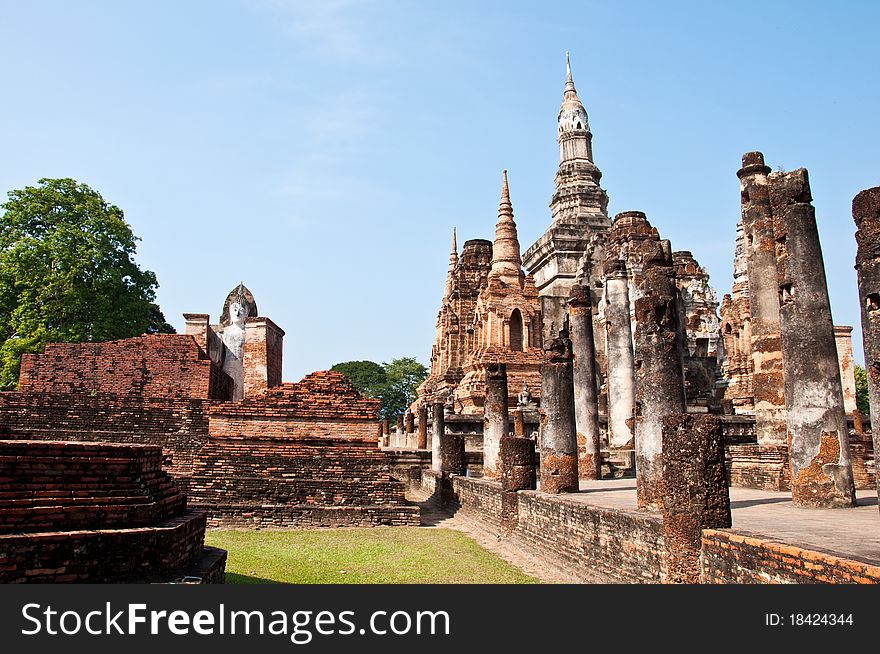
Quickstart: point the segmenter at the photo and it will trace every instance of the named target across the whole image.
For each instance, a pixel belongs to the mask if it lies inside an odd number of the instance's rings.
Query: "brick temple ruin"
[[[706,582],[815,581],[880,582],[880,541],[868,553],[853,545],[851,560],[801,533],[810,547],[790,546],[735,530],[730,497],[761,497],[806,511],[840,508],[832,513],[802,514],[805,520],[849,524],[853,542],[862,540],[855,520],[877,531],[865,517],[866,499],[853,514],[858,491],[876,492],[876,433],[857,409],[850,326],[833,325],[807,170],[771,173],[760,152],[745,153],[739,173],[742,214],[735,236],[733,289],[719,304],[706,272],[688,251],[675,249],[641,211],[625,211],[610,219],[592,148],[592,134],[567,61],[563,99],[558,118],[560,156],[548,230],[519,258],[509,251],[516,238],[505,170],[495,241],[468,240],[459,256],[454,243],[431,354],[431,371],[408,415],[419,417],[389,436],[387,451],[400,475],[408,474],[419,495],[445,501],[535,556],[545,556],[583,580]],[[880,337],[873,323],[880,296],[872,270],[880,244],[880,194],[872,188],[854,200],[865,345],[874,415],[880,382]],[[624,488],[631,494],[605,499],[609,491]],[[502,265],[508,284],[495,283]]]
[[[522,253],[505,170],[493,240],[470,239],[459,253],[455,229],[432,349],[430,373],[413,404],[393,427],[379,419],[379,401],[361,396],[343,374],[315,371],[296,384],[281,381],[283,330],[258,312],[254,295],[241,283],[230,291],[216,324],[208,314],[185,314],[185,335],[148,335],[106,343],[51,344],[41,353],[23,356],[18,390],[0,393],[0,554],[0,581],[221,580],[225,554],[204,546],[205,527],[290,528],[420,525],[419,499],[458,511],[509,544],[580,581],[643,583],[880,583],[880,545],[876,520],[878,431],[857,410],[850,327],[833,325],[808,171],[770,172],[760,152],[747,152],[738,173],[742,216],[734,236],[734,287],[719,303],[706,271],[687,250],[677,250],[643,211],[624,211],[611,218],[592,148],[592,133],[566,57],[566,78],[557,122],[560,158],[548,230]],[[879,187],[863,191],[852,201],[858,248],[856,264],[872,416],[880,411],[880,199]]]

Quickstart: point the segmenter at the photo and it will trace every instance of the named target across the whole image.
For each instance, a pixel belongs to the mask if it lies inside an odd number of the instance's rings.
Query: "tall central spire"
[[[499,204],[498,219],[496,226],[496,235],[493,247],[493,256],[490,277],[499,277],[514,278],[519,282],[522,275],[522,265],[516,225],[513,218],[513,211],[509,193],[509,189],[506,170],[504,170],[501,199]]]
[[[570,52],[566,51],[566,79],[564,91],[564,99],[567,100],[573,99],[578,100],[577,95],[571,72],[569,53]]]

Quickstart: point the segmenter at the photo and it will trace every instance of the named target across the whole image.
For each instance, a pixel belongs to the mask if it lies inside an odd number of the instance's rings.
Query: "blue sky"
[[[241,279],[252,289],[261,311],[286,330],[284,376],[288,381],[351,358],[384,361],[401,356],[429,357],[454,225],[463,240],[493,237],[503,167],[509,170],[511,195],[523,250],[542,234],[550,222],[549,204],[558,159],[555,122],[564,83],[564,51],[571,50],[573,74],[594,134],[594,156],[610,199],[609,211],[642,210],[676,249],[689,249],[709,271],[720,298],[731,286],[735,224],[739,216],[738,168],[743,151],[761,149],[771,167],[809,168],[836,323],[859,325],[850,201],[858,191],[880,183],[878,2],[786,2],[760,3],[442,2],[256,1],[152,2],[0,2],[0,191],[22,187],[44,177],[68,176],[90,185],[122,209],[141,241],[137,260],[159,276],[158,300],[168,319],[182,330],[182,312],[209,312],[215,321],[227,292]],[[853,335],[857,361],[862,359],[859,328]]]

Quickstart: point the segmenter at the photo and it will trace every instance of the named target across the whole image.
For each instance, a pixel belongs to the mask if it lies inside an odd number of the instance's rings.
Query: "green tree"
[[[378,398],[387,379],[385,369],[382,365],[372,361],[348,361],[333,365],[331,370],[339,372],[347,376],[362,395],[374,398]]]
[[[416,390],[428,375],[428,369],[412,357],[394,359],[389,363],[383,363],[387,379],[382,392],[382,417],[392,422],[405,413],[407,407],[413,403],[417,396]]]
[[[854,367],[857,406],[860,413],[867,418],[870,414],[870,409],[868,387],[868,382],[866,369],[857,364]]]
[[[416,389],[427,376],[428,370],[413,357],[395,359],[388,363],[379,364],[371,361],[351,361],[334,364],[331,369],[342,373],[349,377],[356,388],[363,394],[381,401],[380,417],[394,422],[416,398]]]
[[[0,388],[13,388],[17,382],[21,353],[39,351],[49,342],[100,341],[131,337],[148,331],[163,332],[170,328],[154,302],[157,283],[154,273],[140,268],[133,259],[138,239],[124,219],[122,210],[104,200],[98,192],[72,179],[40,179],[38,186],[10,191],[0,219]]]

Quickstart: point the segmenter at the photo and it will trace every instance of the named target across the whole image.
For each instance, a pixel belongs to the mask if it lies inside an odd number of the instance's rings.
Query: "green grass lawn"
[[[206,544],[228,550],[225,582],[236,584],[263,583],[443,583],[536,583],[535,579],[519,571],[460,532],[447,529],[430,529],[414,527],[382,527],[376,528],[297,531],[250,531],[220,530],[206,532]]]

